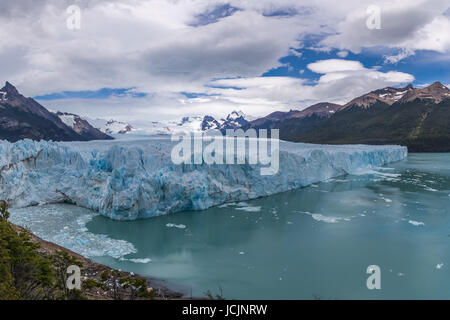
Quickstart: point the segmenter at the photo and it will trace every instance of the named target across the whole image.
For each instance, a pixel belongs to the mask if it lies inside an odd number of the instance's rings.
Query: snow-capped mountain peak
[[[409,85],[403,88],[398,88],[388,87],[372,91],[366,94],[356,98],[347,103],[344,107],[352,106],[355,105],[361,107],[366,108],[370,107],[376,103],[379,102],[391,105],[401,100],[411,92],[416,91],[410,83]]]
[[[434,103],[439,103],[442,101],[450,98],[450,90],[440,82],[436,82],[431,85],[420,89],[416,89],[408,92],[402,97],[401,102],[408,102],[413,101],[417,99],[422,100],[432,101]]]
[[[111,137],[97,130],[88,124],[78,121],[76,115],[70,114],[61,114],[61,117],[57,114],[50,111],[33,99],[23,96],[11,83],[6,82],[5,86],[0,89],[0,108],[1,130],[0,139],[15,141],[27,138],[37,140],[70,141],[82,141],[102,139],[112,139]]]
[[[204,131],[212,129],[218,129],[220,128],[220,124],[214,117],[207,115],[203,117],[203,120],[201,126],[201,130]]]
[[[250,121],[254,120],[254,117],[249,116],[245,114],[241,111],[232,111],[224,120],[223,117],[220,121],[220,128],[218,128],[222,130],[231,129],[241,128],[243,126],[247,125]]]
[[[63,123],[67,126],[71,128],[77,133],[85,137],[87,137],[91,140],[104,139],[112,139],[107,133],[100,130],[91,125],[88,121],[77,115],[72,113],[62,112],[58,112],[55,113]]]
[[[93,119],[86,117],[83,119],[85,120],[92,124],[94,127],[107,134],[126,134],[136,129],[131,125],[125,122],[118,121],[113,119],[107,120],[98,118],[94,119]]]
[[[388,87],[370,92],[369,93],[354,99],[345,105],[345,107],[354,105],[365,108],[369,107],[378,102],[381,102],[390,105],[392,105],[397,102],[402,103],[410,102],[416,100],[424,100],[435,103],[439,103],[442,101],[450,98],[450,90],[440,82],[436,82],[431,85],[423,88],[415,88],[410,84],[403,88],[398,88]]]
[[[230,120],[234,120],[241,117],[245,117],[245,114],[241,111],[232,111],[229,115],[228,113],[227,119]]]
[[[154,121],[140,130],[147,134],[166,135],[183,132],[187,132],[196,133],[206,131],[212,129],[222,130],[239,128],[249,123],[249,119],[253,119],[253,117],[246,115],[240,111],[233,111],[224,118],[218,120],[214,117],[210,115],[198,115],[182,117],[179,121],[174,120],[158,121]]]
[[[242,118],[248,121],[251,121],[257,118],[246,114],[243,112],[239,110],[240,111],[233,110],[229,115],[228,113],[227,119],[230,120],[235,120],[239,118]]]

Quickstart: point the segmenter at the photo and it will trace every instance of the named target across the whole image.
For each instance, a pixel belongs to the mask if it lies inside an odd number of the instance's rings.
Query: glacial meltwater
[[[113,221],[89,210],[65,204],[45,205],[11,210],[11,221],[28,227],[40,237],[59,244],[112,267],[166,280],[177,289],[195,297],[203,296],[206,291],[232,299],[450,299],[450,154],[410,154],[406,160],[390,164],[378,171],[359,175],[349,175],[333,179],[304,188],[250,201],[228,204],[202,211],[177,213],[159,217],[128,222]],[[366,273],[368,265],[378,265],[381,270],[381,289],[368,290],[366,282],[370,274]]]

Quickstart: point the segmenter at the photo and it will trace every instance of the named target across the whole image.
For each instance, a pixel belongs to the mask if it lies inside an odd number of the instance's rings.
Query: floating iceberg
[[[271,176],[260,176],[261,165],[226,165],[188,164],[176,165],[171,160],[171,150],[176,143],[164,138],[146,138],[137,140],[94,141],[88,142],[55,142],[23,140],[13,143],[0,141],[0,197],[16,208],[49,203],[70,203],[96,211],[105,216],[119,220],[130,220],[152,217],[185,210],[201,210],[228,202],[243,201],[305,186],[334,177],[367,169],[373,169],[388,163],[404,159],[407,155],[407,148],[399,146],[376,146],[354,145],[339,146],[281,142],[279,146],[279,172]]]

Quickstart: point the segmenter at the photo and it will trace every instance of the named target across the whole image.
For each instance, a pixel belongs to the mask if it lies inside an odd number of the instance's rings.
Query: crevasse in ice
[[[371,146],[357,145],[335,146],[280,142],[279,149],[280,164],[278,173],[272,176],[260,176],[260,165],[239,165],[176,165],[171,160],[171,151],[175,143],[165,139],[149,139],[59,143],[43,141],[37,142],[25,139],[14,143],[0,141],[0,198],[6,200],[12,207],[23,207],[40,204],[66,202],[97,211],[104,216],[119,220],[131,220],[156,216],[186,210],[201,210],[228,202],[241,201],[294,189],[344,174],[377,167],[387,163],[404,159],[407,155],[407,148],[398,146]]]

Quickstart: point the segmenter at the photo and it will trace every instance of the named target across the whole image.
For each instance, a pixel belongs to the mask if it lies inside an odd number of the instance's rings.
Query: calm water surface
[[[212,208],[202,212],[183,212],[153,219],[128,222],[116,222],[97,215],[87,226],[90,232],[108,234],[111,238],[127,240],[135,246],[138,252],[126,257],[132,258],[151,258],[149,263],[136,263],[105,257],[96,259],[115,267],[165,279],[183,286],[196,297],[209,289],[213,293],[222,288],[225,298],[265,298],[310,299],[316,297],[336,299],[365,298],[450,298],[450,154],[411,154],[407,160],[390,165],[378,174],[358,176],[346,176],[299,190],[228,206]],[[372,264],[380,265],[382,290],[368,290],[366,286],[366,267]]]
[[[268,197],[214,208],[200,212],[184,212],[151,219],[128,222],[118,222],[96,215],[85,224],[79,221],[87,214],[82,212],[73,225],[82,225],[82,230],[90,238],[65,235],[64,245],[83,251],[83,246],[102,247],[91,258],[115,268],[164,279],[185,291],[188,295],[201,296],[207,290],[218,294],[221,289],[224,298],[279,299],[321,299],[399,298],[403,299],[434,298],[450,298],[450,154],[410,154],[407,160],[389,165],[376,173],[357,176],[345,176],[302,189]],[[13,217],[50,240],[57,241],[63,235],[49,233],[57,218],[44,222],[49,215],[41,215],[39,224],[30,222],[36,217],[29,214],[24,218],[24,209],[14,211]],[[373,264],[381,267],[381,290],[368,290],[366,286],[366,268]],[[68,206],[54,205],[47,210],[61,214]],[[67,220],[68,226],[59,225],[61,232],[72,230]],[[70,212],[65,212],[61,220],[69,219]],[[134,247],[131,254],[126,245]]]

